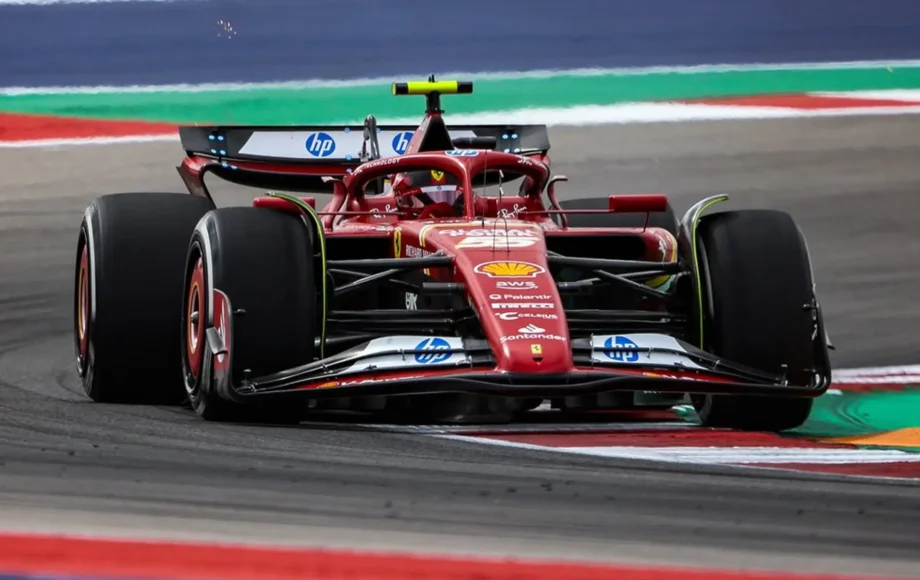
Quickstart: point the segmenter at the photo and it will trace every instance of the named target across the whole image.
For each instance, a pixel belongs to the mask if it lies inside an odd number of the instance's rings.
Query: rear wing
[[[228,181],[247,186],[310,193],[330,193],[332,186],[324,177],[343,176],[361,164],[364,126],[184,126],[179,128],[181,143],[188,156],[214,160],[209,171]],[[546,154],[550,147],[546,125],[459,125],[447,127],[454,147],[493,149],[527,155]],[[380,157],[389,157],[403,154],[417,127],[408,125],[379,125],[377,129]]]
[[[255,161],[282,163],[340,165],[344,168],[360,164],[360,155],[364,142],[363,125],[350,126],[252,126],[185,126],[178,128],[183,149],[190,155],[208,156],[223,160]],[[451,139],[459,148],[470,148],[476,143],[495,140],[494,149],[525,154],[546,153],[550,147],[546,125],[460,125],[448,127]],[[403,125],[379,125],[377,131],[381,157],[388,157],[403,154],[417,126]]]
[[[180,139],[188,157],[179,169],[180,174],[192,190],[203,188],[202,174],[211,172],[226,180],[248,186],[302,192],[329,193],[333,187],[327,178],[346,175],[361,164],[372,159],[403,155],[417,130],[425,130],[421,151],[450,149],[489,149],[524,155],[546,154],[550,146],[546,125],[467,125],[445,126],[441,115],[440,94],[469,94],[474,89],[471,81],[436,81],[432,75],[427,82],[393,83],[393,95],[426,95],[426,119],[421,126],[399,125],[378,125],[373,115],[368,116],[363,125],[293,126],[184,126],[179,128]]]

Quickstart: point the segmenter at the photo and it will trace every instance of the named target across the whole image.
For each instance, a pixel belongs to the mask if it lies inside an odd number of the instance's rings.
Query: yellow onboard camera
[[[440,95],[447,94],[469,94],[473,92],[473,81],[435,81],[433,74],[428,81],[413,81],[398,83],[392,83],[392,95],[426,95],[426,113],[439,113],[443,112],[440,107]]]

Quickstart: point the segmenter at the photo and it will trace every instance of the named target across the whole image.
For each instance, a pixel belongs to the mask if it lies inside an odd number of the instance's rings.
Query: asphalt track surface
[[[73,249],[83,208],[95,194],[134,190],[182,191],[174,166],[183,153],[175,142],[59,149],[0,150],[0,243],[0,528],[157,536],[506,555],[910,575],[920,574],[920,488],[901,482],[860,482],[841,478],[592,458],[456,442],[411,434],[208,424],[183,409],[96,405],[84,398],[75,379],[69,331]],[[556,169],[573,178],[567,191],[598,195],[620,191],[671,191],[680,210],[701,196],[724,191],[734,196],[735,207],[770,207],[791,210],[808,236],[838,366],[916,363],[920,337],[916,307],[920,238],[916,226],[920,186],[920,117],[877,117],[552,129]],[[238,189],[224,188],[233,203],[244,200]]]

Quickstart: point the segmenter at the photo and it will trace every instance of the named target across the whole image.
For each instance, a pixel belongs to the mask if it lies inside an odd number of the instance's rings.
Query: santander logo
[[[545,332],[545,329],[540,327],[533,324],[529,324],[519,329],[518,328],[518,332],[522,334],[539,334]]]

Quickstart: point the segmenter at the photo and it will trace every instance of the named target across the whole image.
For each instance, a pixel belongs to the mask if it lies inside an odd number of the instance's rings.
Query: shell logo
[[[509,261],[496,261],[494,262],[488,262],[477,265],[474,270],[477,274],[483,274],[491,278],[534,278],[538,274],[546,273],[546,269],[541,266],[527,262]]]

